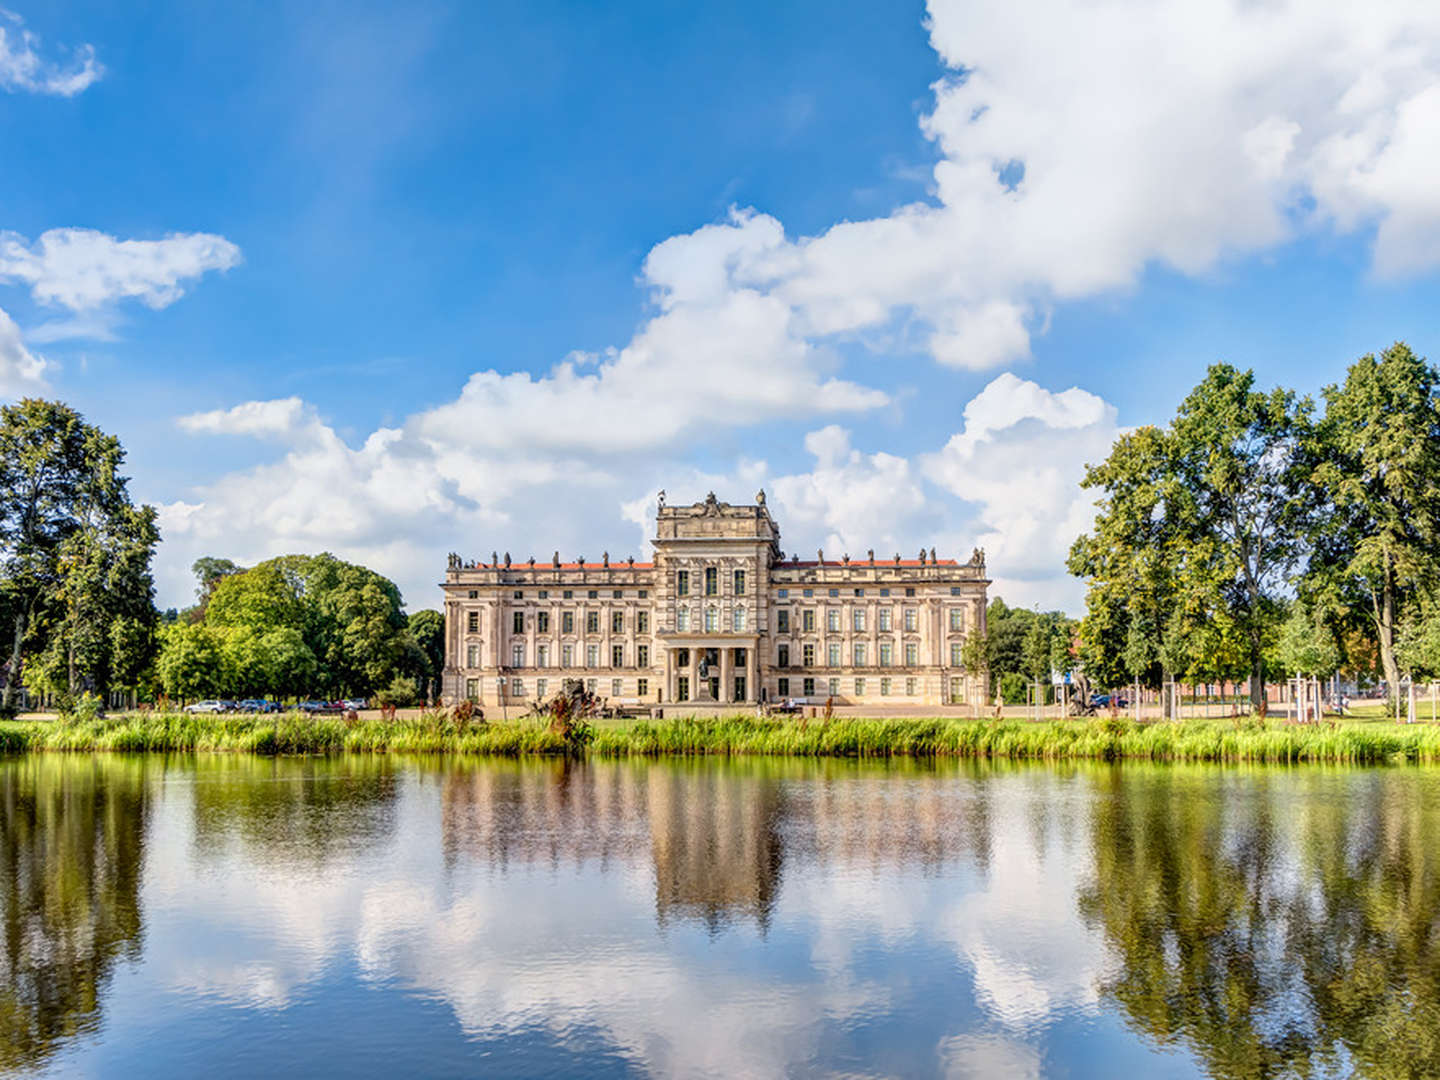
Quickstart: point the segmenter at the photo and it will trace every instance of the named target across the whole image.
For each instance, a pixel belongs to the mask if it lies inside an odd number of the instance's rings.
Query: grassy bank
[[[834,719],[828,722],[736,716],[713,719],[640,720],[579,731],[568,738],[532,720],[469,726],[461,729],[444,717],[346,722],[338,718],[134,714],[77,723],[25,720],[0,722],[0,751],[229,751],[269,754],[380,752],[518,755],[580,753],[606,757],[715,754],[859,757],[928,756],[1022,759],[1139,759],[1155,761],[1314,762],[1370,764],[1392,762],[1440,763],[1440,725],[1372,723],[1297,726],[1274,720],[1266,726],[1194,720],[1136,724],[1130,720],[1002,721],[956,719]]]

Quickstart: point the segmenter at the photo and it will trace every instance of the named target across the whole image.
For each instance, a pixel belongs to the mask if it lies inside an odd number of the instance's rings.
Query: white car
[[[218,700],[205,700],[188,705],[183,709],[187,713],[222,713],[226,711],[225,704]]]

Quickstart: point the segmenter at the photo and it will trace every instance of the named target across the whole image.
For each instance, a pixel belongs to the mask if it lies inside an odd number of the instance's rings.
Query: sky
[[[763,487],[789,553],[986,555],[996,594],[1013,604],[1081,611],[1084,588],[1064,573],[1065,552],[1092,519],[1094,494],[1078,482],[1126,428],[1165,421],[1212,362],[1254,369],[1261,382],[1317,395],[1357,357],[1401,340],[1440,360],[1440,8],[1433,0],[1089,0],[729,3],[104,4],[7,0],[0,12],[0,400],[57,397],[123,441],[134,497],[158,507],[157,600],[163,608],[192,601],[194,558],[223,555],[247,566],[278,553],[331,551],[393,577],[411,610],[438,606],[445,558],[648,556],[656,499],[750,501]]]

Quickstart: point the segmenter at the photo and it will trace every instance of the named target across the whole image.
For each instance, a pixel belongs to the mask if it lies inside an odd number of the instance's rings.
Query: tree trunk
[[[1253,710],[1259,718],[1264,719],[1268,711],[1268,703],[1265,691],[1265,669],[1264,660],[1257,643],[1252,653],[1250,679],[1250,696]]]
[[[7,711],[13,707],[17,688],[20,682],[22,647],[26,620],[23,612],[17,612],[14,625],[14,639],[10,663],[3,695],[3,706]]]
[[[1394,590],[1387,551],[1382,586],[1382,596],[1377,624],[1377,636],[1382,667],[1387,685],[1387,693],[1393,700],[1398,701],[1400,674],[1394,648],[1395,626],[1395,601]]]

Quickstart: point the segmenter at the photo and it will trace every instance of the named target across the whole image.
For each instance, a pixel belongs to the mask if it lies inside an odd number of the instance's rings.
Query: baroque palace
[[[983,673],[968,672],[963,660],[966,635],[985,632],[988,578],[981,550],[964,563],[922,551],[914,559],[867,557],[805,560],[781,552],[780,532],[760,491],[753,505],[730,505],[713,495],[690,506],[668,506],[660,493],[653,561],[561,561],[558,551],[548,563],[493,555],[488,564],[450,555],[445,581],[446,653],[443,693],[447,703],[469,698],[485,706],[524,706],[560,691],[566,679],[583,679],[587,689],[616,705],[710,707],[802,698],[813,704],[892,706],[950,706],[984,702],[989,691]]]

